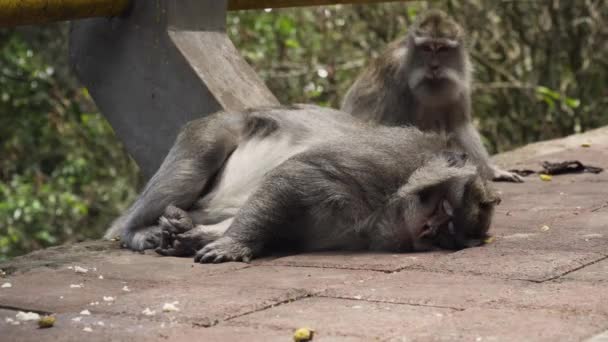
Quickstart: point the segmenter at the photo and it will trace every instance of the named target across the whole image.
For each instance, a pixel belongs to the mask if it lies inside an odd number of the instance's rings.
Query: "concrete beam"
[[[134,0],[130,12],[120,17],[81,20],[73,23],[70,38],[70,61],[80,80],[85,84],[100,110],[109,121],[117,134],[140,167],[146,177],[150,177],[160,164],[174,140],[179,130],[186,122],[222,109],[240,110],[245,108],[279,104],[276,99],[241,56],[225,33],[226,0]]]

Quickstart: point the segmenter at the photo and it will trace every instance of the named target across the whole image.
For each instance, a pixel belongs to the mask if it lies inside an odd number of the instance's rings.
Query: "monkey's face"
[[[478,176],[465,186],[460,203],[454,208],[452,218],[438,229],[435,241],[437,245],[443,248],[456,250],[476,246],[482,245],[489,236],[488,231],[490,227],[494,211],[494,206],[500,203],[500,199],[497,194],[485,180]]]
[[[409,87],[418,100],[426,104],[435,105],[441,105],[458,100],[468,83],[466,71],[465,58],[462,48],[459,42],[448,39],[440,38],[412,37],[409,42],[411,54],[412,68],[408,82]]]

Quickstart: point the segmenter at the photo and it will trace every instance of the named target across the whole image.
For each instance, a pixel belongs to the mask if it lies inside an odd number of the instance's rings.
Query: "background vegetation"
[[[99,236],[112,219],[131,201],[141,182],[136,168],[104,119],[96,110],[87,93],[74,79],[67,65],[67,26],[62,23],[43,27],[0,30],[0,260],[45,246]],[[608,0],[485,1],[481,0],[449,0],[432,4],[445,9],[468,29],[470,47],[476,69],[474,103],[476,121],[491,151],[497,152],[531,142],[579,132],[608,123],[608,25]],[[367,61],[377,55],[384,45],[405,32],[418,13],[430,7],[428,2],[411,2],[372,5],[327,7],[230,13],[229,33],[244,55],[283,103],[312,102],[329,106],[339,106],[340,99]]]

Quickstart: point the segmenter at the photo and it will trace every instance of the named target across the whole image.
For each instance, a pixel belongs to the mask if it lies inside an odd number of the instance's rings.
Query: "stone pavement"
[[[598,175],[586,174],[555,176],[551,182],[543,182],[536,176],[528,176],[525,184],[498,184],[503,200],[497,211],[493,227],[495,241],[486,246],[454,252],[408,254],[324,253],[266,258],[249,264],[231,263],[216,265],[195,265],[191,259],[158,257],[153,253],[139,254],[117,248],[114,242],[92,242],[47,249],[0,264],[6,274],[0,283],[10,283],[12,287],[0,287],[0,341],[290,341],[295,328],[310,327],[316,331],[313,341],[608,341],[608,179],[608,171]],[[531,145],[496,157],[497,162],[510,167],[539,169],[539,162],[575,159],[608,169],[608,131],[607,127],[581,135]],[[38,329],[35,322],[5,323],[5,317],[14,318],[19,310],[56,314],[56,325],[48,329]],[[179,311],[162,312],[163,304],[175,302]],[[87,273],[75,272],[76,266],[87,268]],[[142,312],[148,308],[156,313],[148,316]]]

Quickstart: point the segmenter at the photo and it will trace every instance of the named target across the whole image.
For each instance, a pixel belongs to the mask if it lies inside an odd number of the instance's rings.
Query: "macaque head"
[[[467,53],[464,44],[464,32],[461,26],[459,25],[445,13],[434,9],[423,15],[413,26],[406,39],[409,76],[407,82],[410,89],[418,100],[429,105],[442,105],[457,100],[469,86],[470,68]]]
[[[407,192],[416,193],[420,203],[415,213],[410,213],[408,217],[413,218],[414,238],[414,250],[428,250],[434,247],[456,250],[481,245],[489,237],[488,232],[492,219],[495,205],[500,204],[500,198],[496,192],[491,186],[478,172],[478,168],[469,161],[465,153],[446,152],[440,157],[430,162],[411,176]]]
[[[500,203],[501,199],[489,183],[480,176],[477,176],[465,184],[460,200],[456,199],[453,204],[447,198],[443,204],[443,208],[449,207],[445,211],[450,217],[436,231],[434,238],[435,244],[442,248],[455,250],[482,245],[489,236],[488,231],[490,227],[494,211],[494,207]]]

